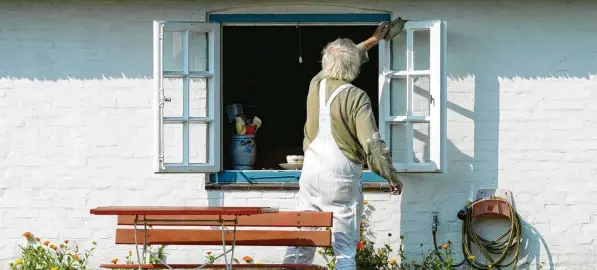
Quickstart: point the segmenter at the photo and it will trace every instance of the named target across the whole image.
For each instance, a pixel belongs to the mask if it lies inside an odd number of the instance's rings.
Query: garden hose
[[[475,269],[500,269],[503,267],[513,266],[512,270],[516,268],[520,251],[521,235],[521,224],[519,216],[510,203],[504,198],[497,196],[492,196],[489,198],[506,202],[510,216],[510,228],[502,235],[491,241],[480,236],[474,231],[473,226],[472,203],[467,203],[464,209],[458,213],[458,218],[463,220],[462,227],[462,246],[464,258],[461,262],[451,267],[458,267],[466,263]],[[444,259],[439,251],[436,239],[437,225],[437,220],[434,215],[434,222],[432,228],[433,243],[438,257],[443,261]],[[476,259],[471,250],[471,245],[475,245],[489,263],[485,264]],[[513,252],[514,258],[508,263],[504,263],[507,256]],[[492,254],[500,256],[496,259],[493,259]]]

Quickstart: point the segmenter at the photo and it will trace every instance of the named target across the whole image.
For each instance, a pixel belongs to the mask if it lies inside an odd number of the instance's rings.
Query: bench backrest
[[[267,213],[248,216],[239,216],[237,220],[236,245],[243,246],[308,246],[327,247],[331,246],[331,232],[327,230],[280,230],[276,229],[270,230],[253,230],[245,229],[241,227],[278,228],[331,228],[334,220],[331,212],[305,212],[289,211],[287,212]],[[234,216],[202,216],[184,215],[156,216],[149,215],[145,216],[138,216],[137,225],[137,239],[141,244],[145,238],[148,245],[222,245],[221,229],[182,229],[174,227],[207,227],[220,226],[220,218],[229,222],[224,223],[228,228],[225,234],[226,243],[231,244],[233,237],[232,229]],[[117,228],[116,233],[116,244],[135,244],[133,228]],[[116,223],[121,226],[131,226],[135,224],[135,216],[127,215],[119,215]],[[142,230],[148,225],[147,234]],[[152,228],[155,226],[162,226],[168,228]]]

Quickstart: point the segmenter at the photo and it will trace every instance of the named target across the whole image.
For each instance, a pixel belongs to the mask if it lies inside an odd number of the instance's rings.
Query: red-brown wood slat
[[[108,207],[98,207],[90,210],[90,213],[94,215],[252,215],[256,214],[278,212],[278,210],[274,208],[264,207],[181,207],[159,206],[146,207],[136,206],[110,206]]]
[[[236,245],[241,246],[306,246],[327,247],[331,246],[331,231],[281,231],[273,230],[269,231],[263,230],[236,230]],[[222,244],[221,230],[194,230],[172,229],[149,229],[147,232],[147,244],[154,245],[218,245]],[[116,229],[116,244],[135,244],[133,229]],[[233,238],[233,231],[227,231],[225,235],[226,244],[231,245]],[[137,238],[140,244],[145,238],[144,231],[137,231]]]
[[[297,269],[320,270],[327,270],[327,267],[315,265],[282,264],[233,264],[233,269]],[[139,269],[138,264],[103,264],[99,267],[110,269]],[[203,264],[171,264],[170,266],[174,269],[195,269]],[[161,264],[142,264],[142,269],[168,269],[165,265]],[[221,264],[212,264],[204,268],[207,269],[225,269],[227,265]]]
[[[247,216],[239,216],[237,226],[258,227],[332,227],[333,221],[333,214],[330,212],[309,212],[283,211],[285,212],[259,214]],[[217,220],[221,217],[218,215],[148,215],[139,217],[137,224],[144,224],[144,217],[148,220],[146,225],[153,226],[218,226],[221,224]],[[118,215],[117,225],[134,225],[135,215]],[[233,220],[236,216],[220,216],[225,220]],[[229,222],[226,222],[225,225],[233,225]],[[210,220],[208,221],[197,221],[199,220]]]

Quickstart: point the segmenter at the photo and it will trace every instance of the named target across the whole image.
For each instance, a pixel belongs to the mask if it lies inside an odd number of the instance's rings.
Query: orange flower
[[[54,250],[57,250],[57,246],[56,246],[52,244],[50,247]]]
[[[357,244],[357,249],[364,249],[365,247],[364,243],[361,241],[360,240]]]
[[[366,201],[365,199],[363,203],[365,204],[363,205],[365,205],[369,204],[368,203],[367,199]]]
[[[40,240],[40,239],[41,238],[37,237],[35,238],[38,243]]]
[[[43,245],[48,246],[50,243],[50,241],[45,241],[44,240]]]
[[[254,259],[249,256],[245,256],[242,258],[245,262],[249,263],[253,261],[253,260]]]
[[[80,259],[79,255],[75,253],[73,256],[73,257],[75,260],[79,260]]]
[[[396,259],[392,259],[391,262],[391,264],[397,264],[397,260]]]
[[[365,224],[365,222],[363,221],[362,222],[361,220],[360,225],[362,228]]]
[[[23,237],[28,238],[29,238],[33,235],[32,234],[31,232],[25,232],[24,234],[23,232]]]
[[[67,244],[69,243],[69,240],[64,240],[64,243]]]
[[[440,247],[443,249],[448,249],[449,245],[448,244],[444,244]]]
[[[133,251],[129,250],[128,255],[131,256],[132,256],[132,252]]]
[[[113,264],[116,264],[119,260],[116,258],[111,261]]]
[[[212,251],[207,251],[205,252],[207,255],[211,255],[212,253]]]

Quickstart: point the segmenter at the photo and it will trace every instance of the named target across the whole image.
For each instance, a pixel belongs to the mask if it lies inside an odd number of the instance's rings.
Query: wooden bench
[[[205,227],[222,226],[222,220],[235,220],[237,229],[224,231],[224,238],[227,245],[241,246],[299,246],[330,247],[332,236],[330,230],[300,231],[295,229],[305,227],[330,228],[333,222],[332,212],[300,212],[294,211],[256,214],[243,216],[219,215],[215,214],[211,215],[132,215],[127,212],[117,211],[112,214],[118,215],[115,243],[129,245],[142,244],[143,240],[148,245],[191,245],[202,246],[223,244],[222,230],[206,228]],[[328,269],[324,267],[315,265],[277,264],[233,264],[231,268],[236,269],[256,268],[261,269]],[[144,264],[139,268],[139,264],[102,264],[101,268],[115,269],[169,269],[164,264]],[[173,269],[195,269],[203,264],[168,264]],[[226,264],[212,264],[205,267],[205,269],[226,269]],[[286,230],[241,229],[242,227],[273,228],[289,228]],[[137,225],[137,242],[135,238],[135,221]],[[195,228],[190,229],[186,227],[204,227],[203,229]],[[158,226],[166,228],[153,228]]]

